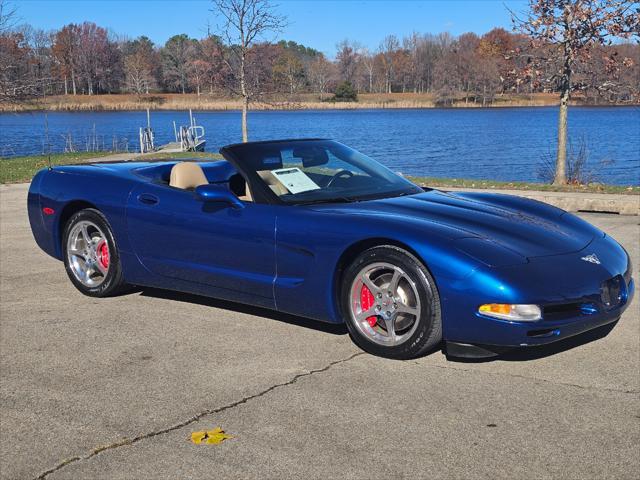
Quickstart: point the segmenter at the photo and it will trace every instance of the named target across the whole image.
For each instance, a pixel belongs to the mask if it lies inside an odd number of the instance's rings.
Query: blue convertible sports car
[[[345,322],[354,341],[367,352],[394,358],[412,358],[443,344],[454,355],[489,355],[506,347],[532,346],[554,342],[618,320],[635,291],[628,254],[616,241],[580,218],[554,207],[518,197],[485,193],[452,193],[420,188],[351,148],[331,140],[309,139],[245,143],[221,148],[225,161],[209,162],[182,161],[118,162],[56,167],[41,171],[33,178],[28,197],[28,213],[34,236],[42,250],[64,262],[70,281],[84,294],[97,297],[113,295],[132,285],[177,290],[244,303],[332,323]]]

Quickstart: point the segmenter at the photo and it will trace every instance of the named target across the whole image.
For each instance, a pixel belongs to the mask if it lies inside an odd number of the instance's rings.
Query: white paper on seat
[[[272,175],[293,194],[295,194],[319,189],[321,188],[303,172],[297,166],[292,168],[285,168],[271,171]]]

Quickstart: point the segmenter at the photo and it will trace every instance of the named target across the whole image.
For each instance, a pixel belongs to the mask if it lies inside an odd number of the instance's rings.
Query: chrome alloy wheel
[[[421,310],[420,299],[416,285],[406,273],[397,266],[384,262],[369,264],[359,272],[352,284],[350,292],[351,317],[358,329],[370,340],[380,345],[387,346],[392,346],[400,344],[410,338],[417,328],[420,318]]]
[[[104,232],[94,223],[89,221],[83,220],[74,225],[69,234],[67,240],[67,257],[69,266],[75,277],[79,281],[84,285],[91,288],[96,287],[102,284],[106,278],[109,269],[110,257],[109,247]]]

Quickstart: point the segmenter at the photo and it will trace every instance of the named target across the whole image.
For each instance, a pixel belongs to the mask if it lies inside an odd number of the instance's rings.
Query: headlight
[[[479,307],[478,312],[484,315],[500,319],[515,321],[536,321],[542,319],[542,313],[541,308],[537,305],[515,304],[484,304]]]

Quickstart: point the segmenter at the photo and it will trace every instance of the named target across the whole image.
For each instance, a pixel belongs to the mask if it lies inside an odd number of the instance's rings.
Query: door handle
[[[147,205],[157,205],[159,202],[159,198],[151,194],[143,193],[137,196],[137,198],[139,202],[144,204]]]

